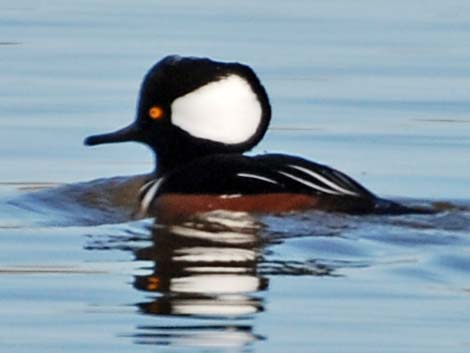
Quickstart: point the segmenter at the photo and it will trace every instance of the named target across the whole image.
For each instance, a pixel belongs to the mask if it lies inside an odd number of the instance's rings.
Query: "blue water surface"
[[[470,86],[470,3],[459,1],[303,1],[262,3],[249,1],[80,1],[76,2],[23,0],[0,5],[0,352],[240,352],[468,352],[470,345]],[[380,195],[440,210],[436,215],[353,216],[315,212],[281,215],[214,214],[190,224],[167,228],[148,220],[130,219],[141,174],[153,170],[153,157],[145,146],[126,144],[87,148],[81,143],[86,135],[117,129],[133,120],[141,78],[153,63],[168,54],[192,55],[248,63],[256,70],[271,98],[274,119],[267,135],[252,153],[283,152],[301,155],[344,171]]]

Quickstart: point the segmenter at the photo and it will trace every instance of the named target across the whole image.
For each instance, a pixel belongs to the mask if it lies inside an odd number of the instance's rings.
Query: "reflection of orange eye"
[[[162,108],[158,106],[152,106],[149,110],[148,114],[151,119],[157,120],[162,118],[164,114],[164,112]]]
[[[151,291],[155,291],[156,290],[159,288],[160,280],[158,277],[154,276],[150,276],[148,279],[147,288],[147,290]]]

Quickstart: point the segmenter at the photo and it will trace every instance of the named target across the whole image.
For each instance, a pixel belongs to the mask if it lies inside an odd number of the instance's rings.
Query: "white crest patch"
[[[246,80],[236,75],[230,75],[218,81],[209,83],[173,101],[171,108],[173,124],[179,127],[193,136],[227,144],[236,144],[245,142],[254,135],[261,122],[262,107],[254,91]]]

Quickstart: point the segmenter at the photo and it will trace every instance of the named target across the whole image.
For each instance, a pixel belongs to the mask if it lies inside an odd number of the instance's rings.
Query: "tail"
[[[419,214],[428,215],[435,214],[439,212],[431,208],[426,207],[412,206],[408,206],[392,201],[384,199],[377,198],[375,205],[375,209],[373,211],[374,214],[393,215],[415,214]]]

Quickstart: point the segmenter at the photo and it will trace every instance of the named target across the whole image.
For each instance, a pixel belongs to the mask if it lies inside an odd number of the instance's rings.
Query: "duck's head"
[[[142,142],[150,146],[157,155],[159,169],[169,169],[183,162],[206,155],[216,153],[241,153],[249,150],[261,140],[267,130],[271,115],[271,111],[267,93],[254,72],[250,67],[239,63],[225,63],[203,58],[168,56],[153,66],[145,77],[141,88],[136,120],[130,125],[112,133],[90,136],[85,141],[86,145],[132,141]]]

